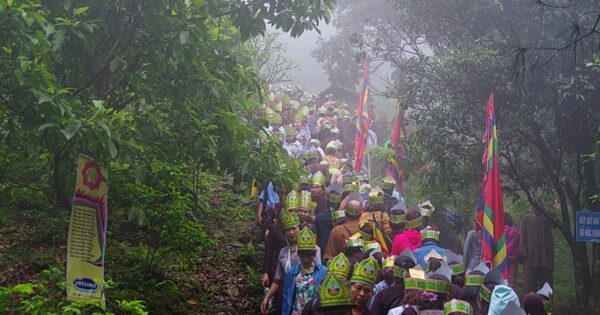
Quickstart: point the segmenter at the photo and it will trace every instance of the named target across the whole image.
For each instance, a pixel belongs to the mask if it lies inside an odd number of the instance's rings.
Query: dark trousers
[[[541,288],[546,281],[553,287],[553,269],[544,267],[525,267],[524,284],[524,294],[531,292],[535,292]]]
[[[518,258],[510,256],[507,258],[508,264],[508,284],[510,288],[516,289],[516,282],[518,267],[519,263],[518,262]]]

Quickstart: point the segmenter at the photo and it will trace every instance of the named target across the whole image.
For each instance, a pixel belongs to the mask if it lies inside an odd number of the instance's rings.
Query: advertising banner
[[[78,158],[76,184],[70,221],[67,248],[67,300],[96,300],[104,304],[104,259],[106,239],[107,211],[107,174],[105,168],[96,164],[91,158],[81,155]]]

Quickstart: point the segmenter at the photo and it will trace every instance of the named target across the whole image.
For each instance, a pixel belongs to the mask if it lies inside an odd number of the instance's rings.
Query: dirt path
[[[258,227],[254,219],[254,205],[246,205],[230,210],[227,217],[224,217],[220,220],[215,220],[215,224],[209,227],[210,233],[218,242],[214,249],[204,254],[200,262],[196,279],[201,285],[198,296],[188,300],[188,304],[199,314],[239,314],[243,313],[254,314],[258,312],[262,290],[259,283],[259,275],[262,253],[260,247],[256,245],[259,238]]]

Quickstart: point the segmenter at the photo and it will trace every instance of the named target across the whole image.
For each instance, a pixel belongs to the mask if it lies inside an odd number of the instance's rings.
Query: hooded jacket
[[[412,251],[421,246],[422,238],[421,233],[417,230],[407,230],[400,234],[396,235],[393,241],[392,250],[391,255],[398,255],[404,251],[408,246]]]

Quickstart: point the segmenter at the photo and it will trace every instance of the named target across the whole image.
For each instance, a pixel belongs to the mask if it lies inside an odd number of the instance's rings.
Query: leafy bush
[[[61,267],[52,267],[41,272],[35,281],[16,285],[9,287],[0,287],[0,313],[10,313],[14,312],[19,313],[36,315],[37,314],[55,314],[78,315],[83,314],[114,315],[115,313],[106,307],[101,305],[99,301],[84,301],[64,302],[65,298],[66,285],[64,277],[64,269]],[[115,311],[119,314],[144,315],[148,314],[144,301],[135,300],[131,301],[117,300]]]

